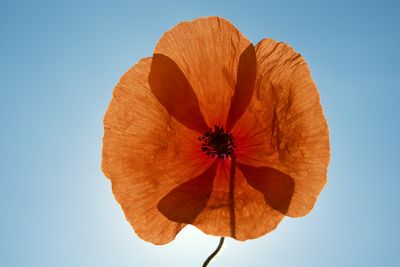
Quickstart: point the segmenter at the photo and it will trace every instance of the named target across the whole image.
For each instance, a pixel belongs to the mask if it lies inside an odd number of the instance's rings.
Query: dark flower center
[[[210,127],[209,131],[204,134],[204,136],[199,137],[199,140],[203,142],[202,145],[202,149],[205,153],[213,158],[216,156],[220,159],[229,158],[230,155],[234,153],[234,148],[236,148],[234,143],[235,139],[232,134],[225,131],[223,127],[214,126],[214,131]]]

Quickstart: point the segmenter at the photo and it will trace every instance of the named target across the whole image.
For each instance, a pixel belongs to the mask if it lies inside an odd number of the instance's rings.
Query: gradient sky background
[[[218,243],[218,238],[205,235],[191,226],[180,233],[175,241],[165,246],[155,246],[139,239],[133,232],[111,192],[110,183],[103,175],[100,168],[103,129],[102,120],[114,87],[122,74],[142,57],[151,56],[154,46],[163,33],[179,22],[201,16],[218,15],[229,20],[254,43],[266,37],[287,42],[306,58],[321,95],[321,99],[330,128],[332,151],[328,182],[314,209],[308,216],[297,219],[287,218],[269,235],[243,243],[229,239],[221,254],[210,266],[328,266],[399,266],[400,181],[398,172],[400,144],[399,116],[400,38],[399,2],[393,1],[277,1],[140,1],[36,1],[0,0],[0,82],[1,94],[0,117],[0,179],[0,266],[61,267],[102,266],[199,266]]]

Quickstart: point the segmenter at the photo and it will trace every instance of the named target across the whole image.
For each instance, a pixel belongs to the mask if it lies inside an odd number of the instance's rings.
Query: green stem
[[[221,237],[220,241],[219,242],[218,246],[214,252],[209,256],[203,264],[202,267],[206,267],[211,260],[216,256],[222,247],[222,246],[224,242],[224,237]]]

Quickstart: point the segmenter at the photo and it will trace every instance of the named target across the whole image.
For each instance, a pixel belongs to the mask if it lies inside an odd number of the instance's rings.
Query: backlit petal
[[[238,72],[238,68],[240,57],[246,49],[250,50],[242,60],[250,61],[252,45],[232,24],[225,20],[217,17],[210,17],[197,19],[193,21],[180,23],[169,31],[165,33],[156,46],[154,54],[162,54],[173,60],[184,74],[192,87],[198,99],[201,111],[203,113],[207,123],[210,127],[217,125],[224,126],[227,119],[231,100],[235,92]],[[243,69],[239,73],[244,76],[252,76]],[[243,88],[244,81],[248,78],[244,77],[241,83]]]
[[[107,177],[111,180],[114,196],[120,204],[127,219],[131,224],[138,236],[147,241],[157,244],[164,244],[174,239],[176,234],[186,225],[168,220],[157,208],[158,202],[169,192],[181,184],[186,182],[204,172],[213,162],[203,154],[198,139],[199,134],[195,131],[188,128],[174,119],[154,95],[148,83],[148,77],[152,60],[148,58],[142,60],[127,72],[123,76],[113,92],[113,97],[104,119],[103,159],[102,168]]]
[[[213,190],[206,206],[192,224],[207,234],[218,236],[228,236],[242,241],[259,237],[275,229],[278,223],[283,219],[284,215],[266,204],[264,195],[259,191],[250,186],[240,169],[231,166],[233,161],[229,160],[220,160],[214,182]]]
[[[231,130],[237,121],[243,114],[246,110],[251,100],[253,94],[256,77],[256,57],[255,50],[253,45],[249,45],[243,52],[240,57],[239,62],[235,92],[231,101],[228,116],[226,127],[228,132]]]
[[[182,72],[173,60],[162,54],[154,54],[152,62],[151,69],[149,76],[149,84],[154,94],[160,102],[175,119],[189,128],[197,131],[201,134],[203,134],[209,129],[200,110],[197,98],[191,86]]]
[[[192,224],[197,217],[207,204],[211,194],[213,187],[214,178],[216,173],[218,161],[215,161],[208,169],[198,176],[182,184],[175,188],[160,200],[157,207],[167,218],[173,221],[189,224]]]
[[[288,210],[294,190],[294,183],[293,179],[289,176],[275,169],[267,167],[255,167],[239,163],[238,166],[241,171],[249,184],[255,189],[261,192],[264,196],[266,203],[273,208],[284,214],[286,214]]]
[[[257,63],[257,77],[255,89],[250,105],[233,130],[238,140],[237,156],[239,162],[256,167],[266,167],[275,169],[292,178],[296,184],[287,214],[294,217],[306,215],[313,207],[318,196],[326,182],[326,174],[329,161],[329,136],[327,124],[323,113],[317,89],[312,79],[307,65],[303,58],[290,47],[283,43],[278,43],[270,39],[262,40],[256,47]]]

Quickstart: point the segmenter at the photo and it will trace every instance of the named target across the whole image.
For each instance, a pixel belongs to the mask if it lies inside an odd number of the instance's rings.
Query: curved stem
[[[219,242],[218,246],[214,252],[209,256],[203,264],[202,267],[206,267],[211,260],[216,256],[222,247],[222,246],[224,242],[224,237],[221,237],[220,241]]]

